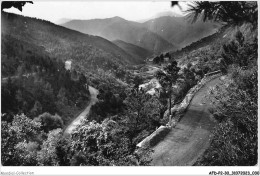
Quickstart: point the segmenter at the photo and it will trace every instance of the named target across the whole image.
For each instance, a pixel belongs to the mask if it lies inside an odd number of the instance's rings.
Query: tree
[[[79,81],[82,85],[87,84],[87,80],[84,74],[82,72],[79,76]]]
[[[57,154],[57,149],[56,149],[58,145],[58,141],[62,138],[63,134],[62,128],[61,130],[60,128],[58,129],[53,130],[48,133],[48,137],[46,141],[44,141],[41,149],[38,153],[37,156],[37,158],[39,165],[46,166],[55,166],[60,165],[59,160]]]
[[[124,103],[126,104],[129,114],[131,114],[132,118],[134,118],[134,120],[132,122],[136,125],[134,125],[136,130],[138,130],[138,125],[145,119],[142,119],[144,111],[145,106],[144,106],[147,101],[148,101],[149,97],[149,95],[145,93],[143,89],[141,88],[142,89],[136,88],[132,88],[134,89],[129,89],[127,95],[128,95]]]
[[[148,157],[142,157],[147,154],[133,154],[132,151],[130,142],[122,132],[122,130],[118,124],[114,121],[110,120],[106,120],[101,124],[97,123],[93,121],[91,122],[84,120],[82,124],[78,126],[72,134],[71,153],[72,151],[71,165],[75,165],[110,166],[114,165],[121,166],[138,165],[138,158],[140,158],[139,164],[140,163],[148,165]]]
[[[23,106],[24,100],[22,91],[19,89],[16,91],[16,95],[15,98],[17,101],[18,105],[18,109],[21,110],[23,109]]]
[[[162,87],[158,89],[154,89],[156,90],[156,96],[160,103],[159,103],[160,119],[162,119],[166,110],[167,110],[167,101],[168,97],[167,90],[163,87]]]
[[[58,99],[57,102],[58,106],[62,106],[61,107],[69,105],[68,104],[68,98],[66,96],[66,89],[63,87],[61,87],[58,93],[57,98]]]
[[[70,158],[71,144],[70,146],[71,142],[71,138],[69,137],[64,136],[62,132],[62,137],[61,135],[57,142],[56,149],[56,157],[58,161],[58,164],[61,166],[69,166],[70,164]]]
[[[156,56],[153,60],[154,65],[155,64],[159,64],[160,62],[160,57]]]
[[[172,61],[171,63],[167,65],[164,69],[165,72],[161,71],[158,71],[156,74],[156,76],[160,83],[163,88],[165,88],[167,95],[168,93],[169,101],[169,114],[171,117],[172,97],[173,90],[173,86],[177,81],[178,77],[178,73],[180,69],[177,65],[177,63],[176,61]]]
[[[16,160],[20,163],[16,165],[23,166],[36,166],[38,164],[37,159],[37,153],[39,146],[40,145],[36,142],[30,142],[22,141],[24,142],[20,142],[16,145],[15,146],[15,156]]]
[[[33,4],[33,2],[31,1],[3,1],[1,5],[1,10],[6,9],[13,7],[16,8],[22,12],[22,10],[23,6],[27,3],[29,3]]]
[[[220,1],[196,1],[192,3],[194,4],[188,4],[189,8],[185,11],[194,19],[192,21],[194,22],[201,17],[203,21],[211,20],[219,22],[225,22],[229,24],[240,25],[238,24],[243,24],[244,22],[248,22],[254,25],[255,26],[257,26],[258,12],[257,3],[252,1]]]
[[[120,122],[121,126],[124,126],[124,130],[127,136],[127,137],[132,145],[136,145],[141,140],[153,131],[160,126],[160,118],[161,108],[165,107],[166,106],[162,106],[158,98],[154,97],[147,93],[141,88],[131,88],[126,91],[127,96],[125,100],[124,99],[124,103],[126,106],[126,111],[119,115],[120,120],[116,120]]]
[[[222,68],[223,66],[226,70],[228,67],[229,66],[235,64],[239,66],[240,67],[245,67],[249,66],[250,63],[252,67],[253,65],[257,63],[256,57],[257,53],[257,50],[255,49],[257,46],[257,42],[254,41],[256,40],[245,41],[245,38],[242,32],[238,31],[237,32],[235,35],[235,39],[228,43],[223,45],[222,50],[223,51],[221,55],[223,57],[222,64]]]
[[[183,77],[185,82],[188,86],[190,88],[196,84],[196,80],[195,77],[194,72],[193,72],[188,68],[184,68],[183,71]]]
[[[161,125],[160,121],[162,106],[160,103],[161,103],[157,97],[153,96],[149,98],[144,105],[144,110],[145,120],[146,128],[144,128],[148,131],[152,131],[159,127]]]
[[[40,128],[41,124],[40,123],[30,119],[23,114],[19,115],[14,116],[12,123],[2,122],[1,129],[1,160],[3,165],[6,166],[32,165],[30,164],[35,163],[34,158],[34,154],[30,152],[29,146],[33,143],[30,142],[37,142],[37,143],[43,139],[41,139],[43,134],[43,133]],[[32,149],[33,147],[30,149],[34,152],[35,150]],[[23,153],[20,152],[23,151]]]
[[[179,88],[177,98],[176,96],[177,101],[183,99],[187,93],[190,89],[192,87],[195,85],[196,85],[197,82],[194,72],[191,71],[191,69],[185,68],[182,70],[182,74],[180,75],[181,81],[179,81]]]
[[[179,3],[179,1],[171,1],[171,7],[173,7],[178,6],[181,10],[182,8]]]
[[[118,90],[117,94],[115,94],[111,91],[113,91],[113,87],[110,87],[109,85],[103,84],[105,85],[100,86],[98,97],[97,97],[99,100],[96,104],[91,107],[91,113],[89,117],[89,119],[94,120],[100,123],[108,116],[106,115],[114,115],[120,113],[123,109],[124,105],[123,103],[123,99],[121,99],[125,97],[120,96],[119,91],[121,90]]]
[[[50,131],[58,128],[62,128],[63,126],[63,121],[60,116],[56,114],[54,115],[49,114],[49,113],[46,112],[42,114],[36,118],[35,119],[36,122],[40,122],[42,124],[41,128],[45,131],[44,132],[48,133]]]
[[[139,85],[143,83],[143,81],[142,77],[141,77],[137,75],[136,75],[133,80],[134,88],[139,88]]]
[[[42,114],[42,106],[40,102],[36,100],[33,107],[30,111],[30,115],[33,117],[34,117],[40,114],[41,112]]]
[[[31,84],[33,85],[28,85],[28,88],[26,89],[29,89],[35,100],[39,101],[41,103],[42,107],[42,111],[45,112],[55,113],[57,110],[57,108],[55,104],[55,99],[54,90],[49,82],[43,81],[45,80],[41,78],[33,80],[35,81]]]
[[[2,114],[6,114],[3,116],[2,116],[1,120],[5,120],[9,122],[10,122],[13,120],[14,114],[18,112],[17,101],[15,97],[17,93],[18,88],[17,88],[16,84],[12,81],[10,77],[7,79],[7,83],[3,83],[2,81],[1,90],[1,108]]]
[[[159,58],[161,59],[159,59],[160,63],[164,62],[164,57],[162,53]]]
[[[168,51],[165,55],[165,57],[166,57],[170,58],[168,59],[171,60],[171,56],[169,52]]]
[[[71,145],[72,155],[72,161],[71,165],[99,165],[98,158],[98,151],[97,140],[102,130],[102,128],[100,124],[94,122],[90,122],[84,121],[84,123],[83,123],[76,128],[72,134],[72,141]]]
[[[74,68],[71,72],[71,77],[73,80],[77,80],[78,78],[78,73]]]
[[[219,122],[214,132],[214,137],[209,148],[201,160],[196,165],[231,166],[253,166],[257,164],[258,160],[258,142],[257,135],[258,127],[257,123],[258,119],[257,110],[258,112],[257,97],[257,65],[253,69],[247,70],[242,70],[241,68],[233,67],[231,74],[231,80],[227,80],[221,85],[210,91],[210,99],[213,106],[211,112],[213,115]]]

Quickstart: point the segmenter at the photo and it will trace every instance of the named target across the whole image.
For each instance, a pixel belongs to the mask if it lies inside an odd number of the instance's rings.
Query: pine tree
[[[166,89],[166,93],[168,94],[169,110],[169,115],[171,116],[172,99],[173,89],[173,85],[176,83],[179,76],[178,77],[178,73],[180,69],[177,65],[177,63],[176,61],[172,61],[171,63],[167,65],[164,69],[165,72],[161,71],[157,72],[156,75],[156,76],[160,83],[162,87]]]

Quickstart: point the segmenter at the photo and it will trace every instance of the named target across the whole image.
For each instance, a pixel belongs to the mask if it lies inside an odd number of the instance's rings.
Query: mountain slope
[[[128,43],[125,42],[120,40],[116,40],[112,42],[124,50],[128,53],[135,58],[136,58],[141,61],[143,61],[147,58],[152,56],[152,52],[144,48]]]
[[[189,54],[191,54],[197,50],[199,50],[209,46],[215,45],[219,45],[219,43],[224,43],[232,38],[234,31],[229,25],[228,25],[221,27],[217,32],[213,34],[203,38],[199,40],[188,45],[180,50],[170,52],[171,56],[175,58],[176,59],[184,57],[182,56],[187,56],[187,52]]]
[[[88,35],[62,27],[46,21],[33,18],[25,17],[13,14],[2,12],[1,22],[2,28],[2,35],[9,35],[17,39],[22,41],[26,41],[34,45],[42,47],[50,54],[50,56],[62,59],[63,61],[68,60],[72,60],[73,66],[79,67],[83,69],[90,69],[103,68],[105,69],[116,68],[119,66],[124,66],[134,64],[139,62],[123,50],[111,42],[107,40],[100,37]]]
[[[18,67],[26,66],[27,69],[32,67],[33,65],[37,65],[37,62],[40,63],[45,66],[49,64],[44,60],[44,59],[48,58],[48,54],[44,49],[44,48],[39,46],[33,45],[26,41],[22,41],[15,38],[9,35],[6,35],[2,34],[1,37],[1,77],[4,78],[18,74],[18,70],[22,71]],[[42,60],[43,61],[36,61],[39,60],[35,58],[41,58]],[[30,72],[35,72],[35,70],[31,70]]]
[[[140,23],[128,21],[122,18],[118,17],[103,19],[85,20],[73,20],[66,23],[62,25],[62,26],[79,31],[83,33],[100,36],[112,41],[115,40],[121,40],[147,49],[154,52],[154,53],[158,53],[169,50],[169,49],[174,50],[178,48],[176,45],[170,43],[164,39],[160,36],[143,27],[144,26]]]
[[[143,22],[143,26],[147,28],[151,31],[159,35],[165,39],[172,43],[176,43],[182,47],[186,46],[187,45],[204,37],[212,34],[216,32],[220,27],[220,25],[216,23],[206,22],[197,22],[192,24],[188,21],[186,17],[176,17],[165,16],[157,18],[148,21],[144,23]]]

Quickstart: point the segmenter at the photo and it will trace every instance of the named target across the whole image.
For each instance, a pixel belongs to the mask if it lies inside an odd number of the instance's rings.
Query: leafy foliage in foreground
[[[36,156],[35,149],[37,149],[39,144],[40,143],[37,142],[42,140],[43,131],[42,133],[40,129],[41,124],[40,123],[35,121],[28,118],[24,115],[19,115],[21,116],[16,115],[13,119],[12,123],[7,123],[6,121],[2,121],[1,126],[1,159],[2,163],[5,167],[7,165],[11,166],[28,165],[35,165],[36,161]],[[37,143],[32,143],[32,142],[36,142]]]
[[[90,122],[85,120],[73,132],[71,137],[64,137],[62,129],[58,128],[45,133],[41,128],[41,122],[37,122],[37,120],[32,120],[22,114],[14,117],[12,123],[2,122],[1,130],[2,134],[1,139],[1,149],[2,153],[1,160],[4,166],[34,166],[38,165],[45,166],[52,166],[83,165],[94,166],[101,165],[105,166],[112,165],[121,165],[125,166],[130,165],[149,165],[151,159],[150,156],[151,151],[147,149],[142,149],[143,151],[135,152],[135,145],[132,145],[128,137],[120,125],[116,122],[112,120],[106,120],[99,124],[94,121]]]
[[[242,70],[238,68],[235,68],[232,73],[232,79],[211,92],[212,100],[214,104],[213,114],[215,118],[219,120],[219,124],[214,132],[215,136],[208,150],[201,161],[196,164],[201,165],[211,165],[232,166],[239,165],[243,166],[248,165],[253,165],[257,164],[257,147],[258,149],[257,140],[258,142],[257,135],[258,124],[257,111],[257,68],[250,70]]]
[[[149,155],[141,157],[136,153],[132,153],[134,147],[129,140],[122,130],[116,122],[112,120],[107,120],[100,124],[95,122],[91,122],[85,121],[73,132],[72,136],[72,140],[71,149],[73,153],[72,165],[92,165],[97,166],[118,165],[122,165],[126,166],[131,165],[138,165],[140,164],[145,165],[149,163]]]

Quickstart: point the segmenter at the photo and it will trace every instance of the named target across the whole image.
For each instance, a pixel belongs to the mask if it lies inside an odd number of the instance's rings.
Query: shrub
[[[257,67],[247,70],[243,70],[238,67],[233,67],[230,75],[230,79],[211,91],[211,98],[214,109],[212,111],[214,116],[219,122],[214,132],[214,137],[209,148],[205,153],[201,160],[196,163],[198,165],[217,165],[232,166],[239,165],[243,166],[248,165],[256,165],[258,156],[257,154],[258,142],[257,133],[258,125],[257,108],[258,110],[257,101]]]
[[[60,116],[56,115],[58,114],[52,115],[46,112],[42,114],[36,118],[35,117],[35,121],[39,122],[43,125],[41,127],[46,133],[54,129],[61,128],[63,127],[63,121]]]

